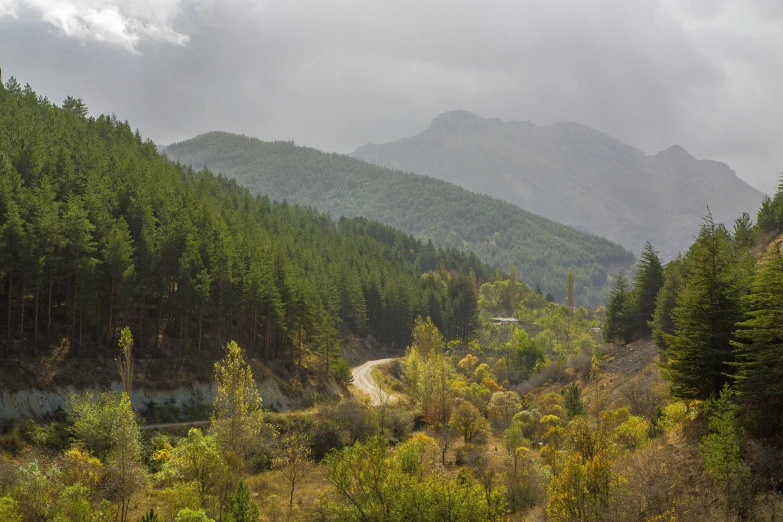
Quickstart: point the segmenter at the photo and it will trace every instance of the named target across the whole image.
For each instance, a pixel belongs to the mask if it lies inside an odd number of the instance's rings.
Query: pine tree
[[[657,296],[655,302],[655,309],[652,320],[649,325],[652,331],[652,336],[653,340],[657,346],[663,349],[667,349],[668,345],[666,340],[668,336],[674,333],[674,325],[672,317],[672,312],[676,305],[676,300],[682,288],[682,276],[684,269],[684,262],[682,256],[678,254],[678,257],[669,262],[666,266],[664,272],[664,283]]]
[[[603,337],[606,342],[622,342],[627,343],[631,341],[633,329],[633,315],[629,313],[630,301],[630,296],[628,280],[622,270],[615,279],[610,295],[610,299],[606,309],[606,319],[603,328]]]
[[[646,243],[639,260],[637,274],[634,279],[634,287],[631,300],[633,304],[634,320],[634,334],[641,337],[651,334],[651,329],[648,323],[653,319],[656,306],[656,298],[664,283],[664,270],[660,258],[649,242]]]
[[[689,250],[686,259],[688,273],[683,290],[676,301],[676,306],[672,313],[675,330],[673,334],[666,337],[669,348],[667,353],[668,361],[662,374],[670,383],[673,393],[676,397],[703,400],[719,393],[724,385],[728,384],[734,358],[731,343],[735,326],[742,317],[740,299],[743,291],[741,274],[737,268],[731,239],[725,228],[715,224],[708,212],[696,241]]]
[[[752,247],[755,242],[755,231],[749,215],[747,212],[743,212],[742,216],[735,221],[733,236],[734,243],[738,248],[745,249]]]
[[[249,490],[243,481],[239,481],[237,488],[236,493],[228,502],[225,509],[223,519],[224,522],[257,522],[259,515],[259,510],[257,505],[251,500]]]
[[[779,245],[774,244],[767,253],[753,282],[751,292],[747,299],[748,310],[744,321],[739,323],[735,335],[737,340],[733,344],[736,357],[736,373],[735,378],[741,401],[754,418],[756,429],[776,433],[783,425],[783,321],[783,255]]]

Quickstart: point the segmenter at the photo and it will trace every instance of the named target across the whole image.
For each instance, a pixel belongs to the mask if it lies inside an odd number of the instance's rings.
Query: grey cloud
[[[215,129],[241,132],[267,139],[294,139],[297,143],[346,152],[363,143],[392,141],[424,129],[439,112],[462,108],[482,115],[547,123],[566,119],[587,124],[652,153],[678,142],[698,157],[724,160],[749,182],[769,192],[774,186],[783,156],[780,105],[774,100],[783,85],[783,70],[779,63],[783,42],[775,32],[783,14],[762,0],[678,1],[672,0],[446,1],[385,0],[374,2],[286,2],[238,0],[177,3],[167,24],[190,39],[184,46],[140,40],[133,54],[114,46],[68,39],[46,24],[26,16],[0,19],[0,66],[56,101],[70,94],[82,96],[94,112],[115,112],[161,144]]]

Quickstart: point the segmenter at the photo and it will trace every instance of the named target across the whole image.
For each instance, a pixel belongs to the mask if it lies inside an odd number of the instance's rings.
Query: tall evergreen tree
[[[742,216],[735,221],[733,236],[734,243],[738,248],[745,249],[749,248],[755,244],[755,232],[753,224],[748,213],[747,212],[743,212]]]
[[[635,316],[634,334],[640,336],[645,336],[651,334],[651,329],[648,323],[653,319],[656,306],[656,298],[664,283],[664,270],[660,258],[649,242],[647,242],[641,254],[636,275],[634,279],[634,288],[632,294],[633,312]]]
[[[603,328],[603,337],[606,342],[622,342],[627,343],[631,341],[633,330],[633,316],[628,313],[630,304],[630,293],[628,280],[624,272],[621,271],[617,276],[614,281],[606,311],[606,319]]]
[[[779,245],[773,245],[762,262],[757,275],[753,280],[751,292],[746,299],[748,309],[744,320],[738,324],[738,329],[735,335],[737,340],[733,344],[736,357],[736,383],[742,401],[756,422],[755,428],[770,432],[777,432],[783,426],[783,255]]]
[[[736,265],[734,251],[728,230],[715,223],[708,212],[695,243],[686,254],[688,272],[683,290],[678,297],[672,315],[675,328],[674,333],[666,337],[669,348],[667,354],[668,360],[663,373],[676,397],[703,400],[719,393],[730,380],[734,358],[731,342],[736,323],[742,318],[740,300],[743,292],[741,275]]]
[[[672,317],[672,312],[676,305],[676,300],[681,290],[684,267],[684,263],[682,255],[678,255],[678,257],[669,262],[664,269],[664,283],[657,296],[655,302],[655,310],[650,325],[653,340],[657,346],[663,349],[668,348],[667,337],[674,333],[674,323]]]

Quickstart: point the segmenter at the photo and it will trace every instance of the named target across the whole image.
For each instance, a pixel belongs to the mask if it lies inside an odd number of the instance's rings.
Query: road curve
[[[376,383],[372,375],[372,369],[377,366],[395,360],[391,358],[375,360],[366,362],[359,366],[352,368],[353,384],[360,390],[370,396],[372,406],[380,406],[383,402],[390,403],[396,401],[396,397],[383,391]]]

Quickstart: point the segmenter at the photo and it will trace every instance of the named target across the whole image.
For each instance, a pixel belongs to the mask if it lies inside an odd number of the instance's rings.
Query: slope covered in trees
[[[301,208],[255,196],[232,180],[180,167],[159,155],[154,144],[111,115],[87,119],[84,104],[71,98],[60,108],[12,79],[0,91],[0,249],[2,358],[33,358],[50,346],[64,346],[80,365],[85,358],[101,360],[105,366],[115,355],[119,327],[130,325],[138,358],[163,357],[196,366],[218,357],[229,339],[240,341],[257,359],[302,365],[304,345],[315,351],[326,372],[339,369],[338,333],[372,334],[389,344],[406,346],[415,316],[431,314],[447,337],[470,337],[476,302],[475,286],[493,275],[495,270],[454,249],[437,249],[390,227],[359,218],[335,221],[311,208]],[[437,268],[441,272],[440,285],[430,285],[420,274]]]
[[[204,166],[233,178],[256,194],[266,194],[272,199],[313,206],[336,216],[362,216],[389,224],[436,244],[475,252],[482,260],[504,269],[514,263],[522,280],[553,293],[559,300],[565,296],[565,282],[568,269],[574,267],[576,292],[579,302],[598,304],[608,274],[633,262],[632,254],[610,241],[537,216],[505,202],[474,193],[443,181],[375,166],[338,154],[327,154],[311,148],[299,147],[290,142],[263,142],[253,138],[220,132],[211,132],[165,148],[168,157],[199,168]]]

